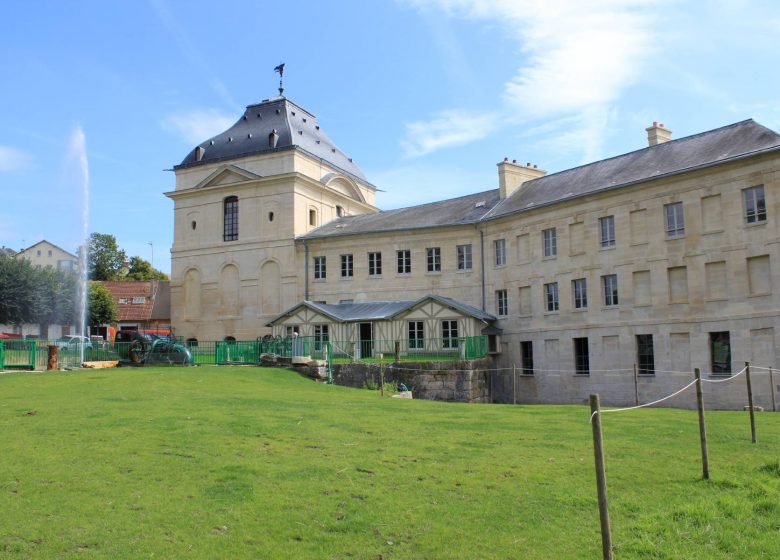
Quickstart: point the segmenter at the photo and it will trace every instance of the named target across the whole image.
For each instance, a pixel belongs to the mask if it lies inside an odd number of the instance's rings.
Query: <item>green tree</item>
[[[104,281],[120,279],[121,273],[125,264],[126,254],[123,250],[119,248],[115,237],[109,234],[91,233],[89,243],[88,266],[89,279]]]
[[[89,282],[88,306],[89,312],[89,324],[93,326],[107,324],[116,324],[118,317],[116,303],[110,291],[102,284],[98,282]]]
[[[40,335],[43,339],[48,337],[48,326],[54,324],[71,324],[75,322],[76,299],[78,280],[75,274],[70,271],[55,269],[51,267],[36,269],[35,279],[33,317],[40,327]]]
[[[152,264],[138,256],[133,256],[130,260],[128,273],[123,279],[138,281],[157,280],[168,280],[168,276],[164,273],[152,267]]]
[[[28,260],[2,256],[0,260],[0,323],[5,324],[19,325],[34,322],[36,285],[36,269]]]

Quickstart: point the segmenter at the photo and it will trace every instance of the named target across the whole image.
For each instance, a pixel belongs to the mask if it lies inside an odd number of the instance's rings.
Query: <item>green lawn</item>
[[[527,406],[469,405],[381,398],[378,392],[316,384],[288,371],[250,367],[130,368],[59,373],[9,373],[0,375],[0,558],[113,558],[487,559],[600,559],[601,550],[588,410],[582,406]],[[645,410],[604,415],[605,445],[616,558],[742,559],[775,558],[780,550],[780,414],[760,413],[757,418],[759,444],[752,446],[746,413],[708,412],[711,482],[701,482],[696,412],[671,410]]]

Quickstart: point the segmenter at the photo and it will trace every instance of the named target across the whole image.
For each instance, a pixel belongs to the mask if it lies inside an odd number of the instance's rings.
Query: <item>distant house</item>
[[[119,330],[170,330],[170,281],[153,280],[151,281],[109,281],[101,282],[111,293],[117,305]]]
[[[23,258],[29,261],[35,266],[40,268],[50,266],[57,269],[70,270],[78,270],[79,257],[45,240],[43,240],[21,251],[14,256],[17,258]]]

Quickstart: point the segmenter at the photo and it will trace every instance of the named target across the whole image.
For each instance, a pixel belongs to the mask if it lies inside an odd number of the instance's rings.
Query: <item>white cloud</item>
[[[203,110],[195,110],[185,113],[179,113],[171,114],[162,121],[161,125],[165,130],[177,134],[189,144],[196,144],[204,141],[224,131],[234,124],[235,117],[214,109],[207,109]]]
[[[527,123],[536,119],[576,116],[581,126],[566,135],[570,139],[577,135],[590,137],[590,155],[596,155],[591,147],[601,145],[606,114],[627,88],[636,82],[647,59],[653,54],[654,32],[652,25],[654,17],[650,10],[656,3],[651,0],[559,0],[543,3],[536,0],[407,0],[408,4],[426,12],[436,8],[449,16],[485,21],[499,25],[519,45],[522,55],[515,73],[504,86],[501,122],[505,124]],[[429,144],[428,152],[451,145],[437,140],[450,137],[441,116],[436,116],[430,123],[416,122],[411,129],[407,125],[406,147],[410,131],[420,131],[431,125],[436,132]],[[456,110],[448,112],[460,117],[451,122],[455,126],[468,120],[468,115]],[[493,122],[485,124],[493,128],[499,126],[496,114]],[[480,137],[462,138],[461,144]],[[451,130],[457,136],[457,127]]]
[[[0,145],[0,172],[13,171],[25,167],[30,163],[32,158],[29,155],[22,151],[12,147]]]
[[[463,145],[485,137],[495,128],[495,118],[493,114],[473,115],[459,110],[446,110],[438,113],[432,120],[408,123],[406,125],[406,135],[402,144],[407,156],[421,156],[445,147]]]

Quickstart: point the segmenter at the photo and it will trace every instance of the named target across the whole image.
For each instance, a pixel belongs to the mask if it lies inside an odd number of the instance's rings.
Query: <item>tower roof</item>
[[[175,169],[231,160],[257,154],[299,149],[365,182],[366,178],[358,166],[332,142],[320,128],[314,115],[284,97],[277,97],[248,106],[243,116],[229,129],[197,145]],[[275,133],[278,137],[275,142],[271,139]]]

